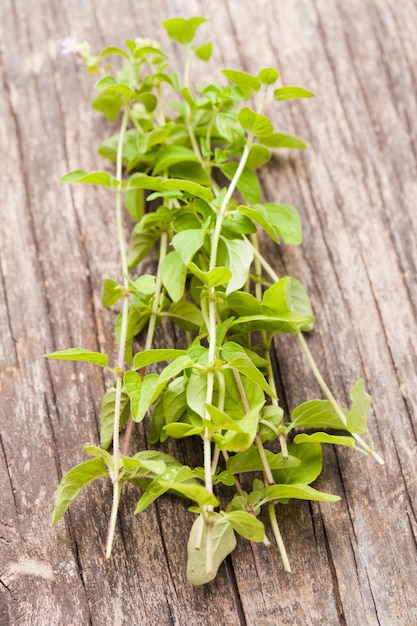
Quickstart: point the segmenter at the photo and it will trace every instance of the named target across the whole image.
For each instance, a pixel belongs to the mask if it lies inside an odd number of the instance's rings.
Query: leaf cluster
[[[352,389],[350,409],[341,409],[332,396],[303,403],[286,416],[277,396],[270,358],[271,341],[278,332],[298,336],[314,327],[314,317],[306,290],[296,277],[277,277],[259,251],[258,235],[269,236],[275,244],[300,245],[303,231],[297,210],[288,204],[263,201],[257,171],[280,148],[305,149],[302,139],[275,129],[265,110],[270,103],[313,97],[311,91],[295,86],[276,86],[280,74],[273,68],[262,68],[256,75],[225,68],[221,81],[190,88],[189,75],[192,59],[209,60],[212,43],[194,44],[195,35],[205,18],[172,18],[163,23],[169,37],[183,47],[186,60],[182,79],[170,69],[169,58],[157,41],[140,39],[126,41],[126,49],[110,47],[95,58],[94,70],[100,74],[92,106],[110,121],[123,116],[120,131],[102,142],[98,152],[116,166],[116,173],[77,170],[62,176],[62,182],[106,186],[115,196],[116,210],[122,200],[133,221],[123,279],[108,277],[103,280],[102,303],[109,308],[122,301],[122,311],[115,320],[115,330],[125,362],[110,368],[108,355],[76,347],[49,354],[49,358],[90,362],[111,371],[115,380],[102,399],[100,447],[88,445],[85,450],[92,458],[68,471],[57,490],[53,520],[59,520],[82,488],[94,480],[107,475],[118,488],[127,480],[141,490],[135,513],[142,512],[167,491],[191,501],[195,520],[189,537],[187,575],[193,585],[212,581],[222,561],[236,546],[236,533],[253,542],[265,541],[265,527],[259,516],[265,504],[275,528],[275,505],[287,503],[291,498],[329,502],[340,499],[310,486],[322,470],[322,443],[359,448],[358,435],[368,435],[367,419],[371,401],[359,380]],[[120,453],[118,437],[128,422],[139,423],[149,414],[148,440],[156,446],[170,438],[200,440],[204,451],[204,467],[191,468],[159,450],[142,450],[130,456]],[[153,330],[167,318],[186,333],[187,349],[153,348]],[[159,258],[155,275],[140,273],[140,263],[152,252]],[[134,338],[146,333],[145,349],[135,353]],[[149,374],[149,365],[160,369]]]

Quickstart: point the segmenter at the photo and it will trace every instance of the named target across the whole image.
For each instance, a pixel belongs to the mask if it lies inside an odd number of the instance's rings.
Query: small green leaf
[[[149,374],[143,378],[141,387],[140,391],[139,402],[137,407],[136,414],[132,414],[132,418],[133,418],[135,422],[140,422],[145,416],[149,408],[152,403],[151,400],[158,381],[158,374]]]
[[[62,360],[79,361],[93,363],[105,368],[108,367],[108,356],[109,355],[92,351],[82,348],[71,348],[64,350],[44,355],[46,358]]]
[[[226,450],[230,452],[239,452],[248,449],[252,444],[256,435],[259,417],[259,413],[262,405],[258,405],[245,414],[239,421],[240,432],[236,432],[229,430],[227,431],[218,444],[219,450]]]
[[[243,107],[239,112],[237,116],[239,121],[242,126],[247,132],[251,132],[255,123],[256,118],[256,114],[253,110],[248,107]]]
[[[107,451],[113,439],[114,421],[116,394],[116,389],[113,387],[107,391],[103,397],[101,405],[100,446]],[[128,420],[130,413],[130,403],[128,394],[122,390],[120,412],[120,429],[122,429]]]
[[[200,46],[193,47],[194,53],[201,59],[207,62],[210,58],[212,53],[212,44],[213,43],[209,42],[208,43],[200,45]]]
[[[123,50],[117,47],[108,47],[103,50],[99,56],[99,58],[102,58],[109,55],[118,55],[122,56],[127,59],[129,59],[129,55]]]
[[[235,531],[249,541],[258,542],[262,542],[264,538],[265,534],[264,524],[253,515],[245,511],[233,511],[225,514],[224,516],[229,522]]]
[[[60,183],[78,183],[93,184],[107,187],[115,189],[120,185],[124,186],[117,179],[107,172],[101,171],[91,172],[87,172],[84,170],[75,170],[66,174],[60,178]]]
[[[138,223],[143,216],[144,212],[144,195],[142,189],[131,189],[126,192],[125,197],[125,201],[126,207],[133,219]]]
[[[298,245],[302,243],[302,226],[297,210],[290,205],[284,204],[264,203],[264,207],[266,211],[268,221],[287,244]]]
[[[367,421],[370,408],[372,404],[372,397],[364,391],[363,387],[364,383],[363,379],[359,379],[355,384],[351,390],[350,397],[352,401],[352,405],[351,409],[347,415],[347,429],[352,433],[358,434],[361,433],[368,433]]]
[[[142,379],[140,375],[134,371],[130,370],[125,373],[123,378],[124,386],[129,397],[132,417],[133,421],[137,421],[136,416],[138,412],[140,395],[141,395]]]
[[[208,571],[207,564],[207,528],[201,515],[195,521],[192,527],[189,538],[187,548],[188,555],[187,566],[187,581],[194,585],[200,585],[205,584],[213,580],[216,576],[219,567],[223,560],[236,548],[236,538],[232,527],[229,521],[221,516],[216,516],[211,530],[212,534],[211,543],[211,552],[212,568]]]
[[[194,38],[197,28],[207,20],[205,18],[196,16],[189,19],[179,18],[171,18],[164,21],[162,23],[170,38],[179,43],[184,45],[190,43]]]
[[[152,349],[144,351],[138,353],[134,355],[133,365],[134,369],[139,369],[146,366],[154,363],[158,363],[162,361],[168,361],[174,359],[178,357],[186,354],[186,350],[176,349]]]
[[[142,260],[143,260],[153,247],[160,237],[157,231],[143,232],[137,232],[133,231],[129,252],[127,260],[129,270],[133,268]]]
[[[259,144],[253,144],[251,147],[246,165],[247,168],[251,170],[256,169],[260,167],[267,162],[268,162],[271,157],[270,150],[264,146]]]
[[[238,114],[238,119],[244,129],[255,136],[271,135],[273,132],[273,126],[269,118],[253,111],[248,107],[244,107]]]
[[[276,398],[276,395],[268,383],[263,375],[246,354],[242,353],[240,354],[234,353],[228,362],[228,366],[243,374],[251,380],[255,382],[272,398]]]
[[[217,267],[210,271],[203,271],[196,265],[191,261],[187,266],[191,273],[195,275],[198,279],[206,285],[210,287],[214,287],[219,286],[228,282],[232,277],[232,273],[229,268],[223,267]]]
[[[198,483],[180,483],[174,482],[172,483],[168,483],[170,490],[173,490],[187,498],[196,502],[200,507],[207,506],[213,506],[215,507],[219,505],[217,498],[206,488]],[[160,481],[160,485],[164,485],[164,481]]]
[[[251,95],[259,90],[261,85],[260,80],[254,76],[248,73],[241,71],[224,69],[226,70],[222,70],[223,75],[230,81],[239,87],[240,90],[246,95]]]
[[[180,300],[179,302],[171,304],[169,308],[169,314],[173,322],[185,330],[197,332],[200,329],[204,322],[200,308],[194,304],[186,300]]]
[[[341,436],[331,435],[327,433],[321,432],[317,432],[310,435],[303,433],[299,434],[294,437],[294,443],[298,444],[307,443],[326,443],[336,445],[341,445],[351,447],[355,447],[355,440],[353,437],[345,436]]]
[[[213,432],[224,430],[231,430],[235,432],[243,432],[239,425],[239,422],[232,419],[228,414],[216,407],[212,405],[204,403],[204,406],[210,416],[211,421],[215,428],[207,427]]]
[[[175,377],[185,369],[190,367],[194,365],[194,362],[187,355],[183,355],[176,358],[173,362],[166,366],[159,376],[155,387],[154,392],[151,398],[151,404],[155,401],[170,379]]]
[[[55,498],[55,505],[52,517],[52,523],[55,523],[64,515],[70,504],[85,486],[97,478],[108,475],[108,471],[102,458],[93,458],[74,467],[64,475],[57,490]]]
[[[262,83],[266,85],[270,85],[275,83],[278,80],[279,76],[279,71],[274,68],[264,68],[259,71],[258,77],[261,82]]]
[[[264,497],[264,503],[276,500],[293,498],[297,499],[318,501],[325,502],[335,502],[342,499],[338,496],[319,491],[307,485],[301,484],[293,484],[289,485],[273,485],[265,488]]]
[[[226,291],[226,295],[243,287],[247,280],[248,280],[250,268],[253,261],[253,253],[252,248],[247,240],[233,239],[233,240],[222,238],[222,241],[227,251],[227,259],[225,263],[231,273],[231,278],[227,285]]]
[[[161,189],[173,189],[180,190],[207,201],[207,202],[211,202],[213,200],[214,196],[210,189],[190,180],[174,179],[168,179],[161,183],[160,186]]]
[[[276,316],[291,311],[291,278],[287,276],[280,279],[264,292],[263,298],[261,304],[263,313],[267,315]]]
[[[201,427],[195,427],[190,424],[179,422],[176,423],[171,423],[164,426],[163,429],[166,433],[169,436],[176,439],[180,439],[191,436],[197,435],[202,436],[205,430]]]
[[[195,254],[202,246],[204,242],[205,233],[205,229],[187,229],[179,232],[172,238],[172,244],[176,251],[180,256],[183,263],[186,265],[190,262]]]
[[[274,92],[274,99],[280,101],[292,99],[305,98],[310,98],[315,96],[311,91],[306,90],[306,89],[294,86],[286,86],[276,89]]]
[[[132,175],[128,182],[128,189],[146,189],[156,191],[161,191],[161,185],[164,179],[160,177],[154,176],[149,176],[140,172]]]
[[[183,262],[179,253],[174,251],[167,254],[160,265],[160,271],[162,282],[172,301],[177,302],[181,299],[184,293],[187,273],[187,269]]]
[[[125,294],[125,290],[123,286],[113,279],[107,278],[103,280],[103,285],[101,297],[102,304],[107,307],[111,306],[117,302]]]
[[[205,417],[206,413],[205,404],[207,396],[207,372],[193,371],[189,378],[186,389],[186,398],[188,407],[198,415],[203,418]]]
[[[272,468],[272,473],[276,483],[283,484],[310,484],[321,474],[322,468],[322,447],[320,443],[312,441],[306,443],[298,443],[292,442],[288,444],[288,452],[291,458],[296,458],[298,462],[296,465],[284,464],[276,468]]]
[[[156,160],[155,163],[153,174],[156,175],[164,171],[176,163],[191,162],[199,163],[199,159],[193,151],[185,147],[176,145],[174,146],[169,146],[160,151]]]
[[[300,149],[304,149],[308,146],[298,137],[289,134],[281,133],[272,133],[274,134],[262,136],[259,140],[262,144],[269,147],[278,148]]]
[[[238,474],[247,472],[262,471],[263,469],[263,462],[256,447],[252,447],[230,457],[227,462],[227,469],[229,470],[234,474]],[[282,453],[275,454],[265,448],[265,454],[268,464],[271,469],[280,469],[296,467],[300,465],[300,460],[295,457],[290,455],[287,460],[282,458]]]
[[[346,423],[341,418],[329,401],[325,400],[312,400],[301,404],[292,411],[291,418],[291,428],[299,427],[312,428],[332,428],[342,430],[346,430]],[[342,409],[343,413],[346,415],[347,411]]]

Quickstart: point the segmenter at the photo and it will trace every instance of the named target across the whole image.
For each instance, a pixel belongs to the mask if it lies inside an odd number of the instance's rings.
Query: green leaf
[[[187,546],[188,557],[187,564],[187,581],[194,585],[200,585],[205,584],[211,581],[216,577],[219,566],[223,561],[236,547],[236,538],[232,527],[229,521],[223,517],[216,515],[212,528],[211,549],[212,569],[208,572],[206,557],[207,559],[207,528],[201,515],[195,521],[191,530]]]
[[[75,170],[66,174],[59,179],[61,183],[78,183],[93,184],[107,187],[115,189],[121,185],[120,181],[119,181],[109,173],[104,171],[88,172],[84,170]]]
[[[93,458],[74,467],[64,475],[56,492],[55,501],[55,505],[52,517],[52,523],[55,523],[64,515],[70,504],[85,486],[97,478],[108,475],[108,471],[102,458]]]
[[[163,361],[168,361],[174,359],[178,357],[186,354],[186,350],[174,349],[152,349],[144,351],[138,353],[134,355],[133,365],[134,369],[139,369],[146,366],[151,364],[156,363]]]
[[[185,369],[193,366],[194,362],[187,355],[183,355],[176,358],[173,362],[166,366],[159,376],[155,387],[154,392],[151,398],[151,403],[153,403],[157,398],[170,379],[175,377]]]
[[[233,321],[233,326],[239,327],[240,332],[246,333],[263,330],[267,332],[276,333],[287,333],[294,334],[299,332],[299,327],[311,321],[295,312],[291,311],[290,312],[272,316],[273,315],[252,315],[240,317]]]
[[[132,175],[129,180],[127,189],[146,189],[156,191],[161,191],[161,185],[164,179],[160,177],[154,176],[149,176],[143,173],[139,172]]]
[[[260,167],[267,162],[268,162],[271,157],[270,150],[264,146],[259,144],[253,144],[251,147],[246,165],[247,168],[251,170],[256,169]]]
[[[210,416],[211,421],[215,427],[213,429],[209,423],[208,428],[213,432],[224,430],[231,430],[235,432],[243,432],[239,425],[239,422],[232,419],[228,414],[216,407],[210,404],[204,403],[204,406]]]
[[[307,485],[301,484],[292,484],[290,485],[273,485],[265,488],[264,497],[264,501],[265,503],[270,501],[293,498],[297,499],[318,501],[325,502],[335,502],[342,499],[338,496],[319,491]]]
[[[350,397],[352,401],[352,405],[351,409],[347,415],[347,429],[352,433],[358,434],[361,433],[368,433],[367,421],[370,408],[372,404],[372,397],[364,391],[363,387],[364,383],[363,379],[359,379],[355,384],[351,390]]]
[[[279,71],[274,68],[268,68],[270,67],[261,69],[258,75],[258,80],[259,78],[260,82],[266,85],[274,84],[278,79],[279,77]]]
[[[171,489],[187,498],[196,502],[200,507],[207,506],[218,506],[218,500],[207,488],[197,483],[175,483],[168,483],[170,491]],[[160,485],[164,485],[164,481],[160,481]]]
[[[189,378],[186,389],[186,398],[188,407],[204,419],[206,413],[205,404],[207,396],[207,372],[193,371]]]
[[[244,94],[249,96],[256,92],[260,89],[261,84],[259,79],[252,75],[242,71],[224,69],[226,70],[222,70],[223,75],[230,81],[239,87]]]
[[[205,18],[196,16],[189,19],[179,18],[171,18],[163,21],[162,23],[170,38],[179,43],[184,45],[190,43],[194,38],[197,28],[207,20]]]
[[[133,421],[137,421],[136,417],[138,412],[139,406],[140,394],[141,396],[142,379],[140,375],[134,371],[130,370],[125,373],[123,379],[125,389],[130,399],[130,408]]]
[[[221,440],[218,444],[219,450],[226,450],[232,452],[239,452],[245,450],[251,446],[256,436],[260,409],[262,408],[262,404],[253,408],[239,420],[239,425],[241,432],[235,432],[228,430]]]
[[[135,422],[140,422],[145,416],[148,410],[152,403],[152,397],[154,393],[157,383],[158,379],[158,374],[149,374],[143,378],[141,387],[140,391],[139,402],[137,408],[136,414],[133,414],[132,417]]]
[[[322,448],[320,443],[311,441],[308,443],[296,443],[292,442],[288,444],[288,451],[291,458],[295,458],[299,461],[296,465],[284,464],[276,468],[272,468],[272,472],[276,483],[289,484],[311,484],[321,474],[322,468]]]
[[[283,277],[266,290],[264,293],[261,305],[264,314],[274,316],[291,311],[291,277]]]
[[[140,261],[144,259],[159,239],[159,233],[155,231],[147,232],[137,232],[133,231],[129,252],[127,260],[128,265],[128,269],[134,268]]]
[[[306,145],[299,137],[288,134],[282,133],[274,133],[270,135],[262,136],[259,140],[263,145],[274,148],[304,149],[307,147]]]
[[[265,203],[264,205],[269,223],[274,227],[277,232],[287,244],[298,245],[302,243],[302,227],[300,218],[296,209],[289,205],[283,204]]]
[[[238,119],[244,129],[255,136],[271,135],[273,132],[273,126],[269,118],[253,111],[248,107],[244,107],[238,114]]]
[[[301,404],[292,411],[291,418],[291,428],[299,427],[310,428],[330,428],[342,430],[346,430],[346,423],[341,418],[328,400],[312,400]],[[343,413],[346,415],[347,411],[342,409]]]
[[[261,305],[257,299],[251,294],[246,292],[236,291],[228,295],[227,300],[229,306],[241,316],[262,315],[262,310]]]
[[[252,362],[250,358],[245,354],[241,353],[242,354],[234,353],[228,362],[228,366],[236,370],[258,384],[270,397],[275,398],[277,397],[273,390],[267,382],[264,376]]]
[[[211,190],[207,187],[205,187],[195,182],[188,180],[176,179],[172,178],[164,181],[160,184],[161,189],[175,189],[183,191],[191,195],[209,202],[213,200],[214,196]]]
[[[204,242],[205,233],[205,229],[187,229],[179,232],[172,238],[172,244],[176,251],[180,256],[183,263],[186,265],[190,262],[195,254],[202,246]]]
[[[187,273],[187,269],[183,262],[179,253],[174,251],[167,254],[160,265],[160,271],[162,282],[169,296],[173,302],[178,302],[182,297],[184,293]]]
[[[234,474],[238,474],[247,472],[262,471],[263,469],[263,465],[262,460],[256,447],[252,447],[230,457],[227,462],[227,469]],[[300,460],[294,456],[289,455],[288,459],[283,459],[282,453],[275,454],[265,448],[265,454],[268,464],[271,469],[292,468],[300,465]]]
[[[101,407],[100,445],[104,450],[108,449],[113,439],[114,422],[116,390],[113,386],[105,394],[102,400]],[[120,412],[120,430],[125,426],[130,414],[130,402],[128,394],[122,390]]]
[[[173,145],[175,146],[168,146],[160,151],[156,160],[153,172],[154,176],[162,172],[163,172],[171,166],[183,162],[192,162],[199,163],[199,159],[193,151],[183,146]]]
[[[89,455],[99,458],[103,459],[105,464],[111,475],[114,470],[114,459],[112,455],[101,447],[95,446],[91,444],[86,444],[84,447],[84,451]]]
[[[180,300],[179,302],[171,304],[169,308],[169,313],[172,320],[176,324],[182,329],[195,332],[198,331],[204,322],[200,308],[194,304],[186,300]]]
[[[260,520],[259,520],[253,515],[245,511],[233,511],[225,514],[224,516],[229,522],[235,531],[249,541],[258,542],[262,542],[264,538],[265,532],[264,526]]]
[[[301,330],[307,332],[312,330],[314,326],[314,316],[309,297],[302,283],[297,278],[291,277],[291,299],[292,309],[296,312],[309,318],[310,318],[310,321],[300,326]]]
[[[142,274],[134,281],[129,280],[129,284],[136,294],[146,295],[150,295],[154,294],[156,281],[154,276],[149,274]]]
[[[99,56],[99,58],[102,58],[109,55],[118,55],[122,56],[126,59],[129,59],[129,55],[123,50],[117,47],[108,47],[103,50]]]
[[[232,273],[229,268],[223,267],[217,267],[210,271],[203,271],[196,265],[192,261],[186,265],[191,273],[195,275],[198,279],[206,285],[210,287],[215,287],[223,284],[228,282],[232,277]]]
[[[202,427],[196,427],[190,424],[179,422],[175,423],[171,423],[164,426],[163,429],[166,433],[169,436],[176,439],[181,439],[187,437],[196,435],[203,436],[204,430]]]
[[[44,355],[46,358],[62,360],[79,361],[93,363],[105,368],[108,368],[108,355],[106,354],[96,352],[81,348],[75,347],[77,348],[70,348],[65,350],[59,351]]]
[[[136,507],[135,514],[142,512],[154,501],[160,496],[167,492],[173,483],[179,483],[182,481],[193,479],[194,477],[192,470],[186,466],[172,466],[154,479],[148,486],[138,502]]]
[[[241,288],[246,282],[248,280],[250,268],[253,261],[253,253],[252,248],[247,240],[236,239],[232,240],[222,238],[223,245],[226,247],[227,253],[227,259],[225,263],[231,273],[231,278],[226,287],[226,295]]]
[[[306,89],[295,86],[286,86],[276,89],[274,92],[274,99],[280,101],[292,99],[305,98],[310,98],[315,96],[311,91],[306,90]]]
[[[350,447],[355,447],[355,440],[353,437],[345,436],[341,436],[331,435],[327,433],[321,432],[317,432],[310,435],[303,433],[296,435],[294,439],[294,443],[298,444],[307,443],[326,443],[336,445],[342,445]]]
[[[116,303],[119,299],[123,297],[125,293],[125,288],[113,279],[107,278],[103,280],[103,285],[101,297],[102,304],[107,307],[108,307]]]
[[[262,205],[257,204],[252,207],[247,207],[243,205],[239,205],[238,208],[239,213],[251,219],[261,226],[277,244],[279,240],[275,227],[268,221],[268,216],[266,210]]]
[[[200,46],[193,47],[193,50],[196,55],[201,59],[207,62],[210,58],[212,53],[212,44],[213,43],[209,42],[208,43],[200,45]]]
[[[126,207],[133,219],[138,223],[143,216],[144,212],[144,195],[142,189],[130,189],[126,191],[125,197],[125,201]]]

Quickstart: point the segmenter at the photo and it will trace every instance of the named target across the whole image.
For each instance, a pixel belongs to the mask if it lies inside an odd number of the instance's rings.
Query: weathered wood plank
[[[403,626],[417,622],[416,415],[416,196],[416,49],[417,7],[410,1],[257,0],[151,2],[65,1],[43,0],[35,10],[24,0],[6,0],[0,5],[1,45],[0,149],[1,153],[0,250],[0,481],[3,495],[0,516],[0,624],[12,624],[210,624],[217,625],[330,624]],[[89,107],[92,81],[74,59],[60,54],[60,41],[68,34],[90,42],[94,50],[137,35],[164,38],[160,20],[175,13],[186,16],[202,13],[210,20],[205,32],[215,40],[215,55],[208,67],[197,68],[195,78],[214,76],[222,66],[256,71],[267,64],[281,68],[285,82],[306,86],[316,93],[315,101],[283,104],[273,113],[277,127],[301,135],[310,145],[309,152],[275,157],[262,174],[264,197],[297,205],[303,218],[305,241],[301,249],[269,248],[269,257],[279,273],[296,274],[308,285],[319,321],[308,342],[338,399],[347,402],[350,385],[361,376],[375,399],[371,430],[387,464],[382,470],[369,459],[344,450],[326,450],[326,468],[319,485],[344,497],[336,505],[292,503],[280,511],[280,526],[287,543],[294,574],[284,575],[276,550],[242,542],[212,585],[193,589],[185,580],[186,539],[191,521],[184,505],[167,497],[138,518],[131,515],[137,495],[127,488],[122,503],[113,560],[106,564],[102,552],[110,506],[110,485],[93,485],[55,528],[49,524],[53,495],[61,474],[83,458],[83,443],[98,440],[98,411],[105,380],[93,367],[42,361],[42,353],[75,345],[115,352],[111,313],[100,306],[101,278],[119,271],[113,211],[105,191],[62,187],[56,181],[66,169],[102,167],[94,148],[109,128]],[[283,399],[290,407],[319,393],[290,337],[275,341]],[[182,340],[165,325],[158,339],[178,346]],[[190,452],[184,445],[176,452],[190,463],[197,462],[201,451]],[[146,431],[141,427],[135,435],[138,446],[146,445]]]

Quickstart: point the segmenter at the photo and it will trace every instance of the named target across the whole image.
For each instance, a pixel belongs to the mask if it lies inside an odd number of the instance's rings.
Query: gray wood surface
[[[416,308],[417,304],[416,241],[417,5],[411,0],[138,0],[2,0],[0,7],[0,279],[0,624],[33,626],[126,625],[296,625],[403,626],[417,624],[416,504],[417,448]],[[278,511],[294,574],[285,575],[276,549],[241,541],[213,584],[193,589],[185,580],[186,541],[191,519],[185,506],[167,497],[136,518],[132,513],[137,494],[127,488],[122,501],[113,560],[103,560],[103,545],[110,508],[111,486],[103,482],[91,486],[71,507],[64,519],[52,528],[50,521],[54,492],[62,474],[84,458],[83,444],[98,441],[99,404],[106,384],[98,367],[44,361],[43,353],[76,345],[116,353],[112,334],[113,314],[100,304],[101,279],[117,275],[119,265],[112,202],[104,190],[61,186],[56,179],[71,168],[100,169],[104,166],[95,148],[109,132],[108,124],[88,108],[94,80],[71,56],[60,55],[60,42],[67,34],[90,42],[94,50],[138,36],[162,38],[171,50],[159,21],[174,15],[204,14],[210,21],[201,32],[216,43],[211,63],[195,67],[194,79],[215,78],[222,67],[257,71],[268,64],[280,68],[285,84],[298,84],[315,91],[316,99],[278,105],[273,114],[277,128],[300,135],[309,143],[309,151],[277,156],[262,171],[264,198],[297,205],[304,224],[304,243],[300,249],[270,247],[269,259],[279,273],[298,275],[308,286],[319,322],[307,340],[336,396],[346,404],[350,386],[361,376],[375,399],[370,429],[387,466],[381,468],[371,459],[348,450],[325,450],[326,467],[318,486],[343,496],[337,504],[292,502]],[[283,397],[290,407],[320,394],[295,341],[279,338],[275,344]],[[181,340],[167,325],[159,332],[160,345],[177,345]],[[179,445],[175,453],[193,463],[200,453]],[[137,429],[136,445],[145,446],[145,429]]]

